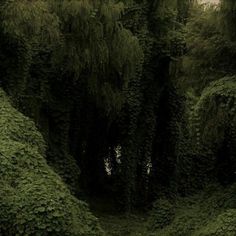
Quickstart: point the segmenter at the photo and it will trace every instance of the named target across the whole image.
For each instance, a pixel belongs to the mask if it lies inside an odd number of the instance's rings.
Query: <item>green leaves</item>
[[[203,92],[199,100],[195,106],[193,111],[191,114],[190,125],[191,137],[193,145],[193,148],[197,154],[197,155],[202,156],[203,155],[206,160],[208,160],[210,168],[214,168],[212,165],[210,160],[214,160],[218,157],[220,148],[224,147],[226,152],[228,152],[228,156],[234,155],[234,148],[236,144],[236,137],[235,132],[236,118],[235,120],[236,113],[231,111],[235,111],[235,105],[236,83],[235,76],[231,77],[226,77],[211,83]],[[205,172],[206,167],[202,166],[202,171]],[[224,146],[226,142],[230,143],[230,145]]]
[[[152,212],[149,219],[150,235],[152,231],[154,235],[192,235],[197,236],[234,235],[236,229],[235,224],[236,216],[234,192],[235,190],[235,183],[233,186],[224,188],[221,186],[214,185],[209,187],[197,194],[183,198],[175,199],[174,203],[170,204],[166,198],[166,200],[160,199],[156,201]],[[167,224],[163,225],[163,220],[167,220]],[[164,217],[159,218],[161,214]],[[173,213],[174,210],[175,216]]]
[[[2,6],[1,10],[2,22],[1,22],[3,29],[4,33],[17,38],[20,40],[23,39],[33,41],[37,40],[41,42],[45,41],[50,42],[54,42],[52,41],[58,40],[59,34],[59,23],[58,19],[56,15],[51,13],[48,6],[47,2],[38,0],[39,1],[31,1],[21,0],[19,1],[8,1]]]
[[[99,236],[103,234],[95,217],[89,211],[85,204],[72,196],[70,192],[60,178],[47,164],[45,158],[45,144],[41,134],[37,130],[33,122],[24,116],[12,107],[4,92],[0,89],[0,153],[0,172],[1,176],[0,185],[0,232],[6,235],[12,236],[17,235],[21,236],[30,235],[66,235],[70,236],[79,235],[84,235]]]

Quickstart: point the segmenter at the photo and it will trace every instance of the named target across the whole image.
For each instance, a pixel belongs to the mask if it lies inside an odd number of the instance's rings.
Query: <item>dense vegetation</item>
[[[4,92],[0,90],[0,116],[1,114],[0,126],[1,142],[0,140],[1,169],[0,226],[0,234],[12,236],[19,235],[99,235],[103,235],[96,218],[89,212],[86,204],[80,201],[73,196],[60,178],[47,164],[45,160],[45,144],[41,135],[37,130],[33,122],[14,109],[11,105]]]
[[[236,6],[234,0],[222,0],[219,5],[200,4],[193,0],[131,0],[127,1],[101,0],[0,0],[0,7],[0,116],[0,173],[0,235],[79,235],[104,235],[98,220],[91,212],[85,202],[89,202],[95,214],[108,235],[170,235],[185,236],[236,235],[236,207],[235,188],[236,154]],[[120,216],[106,216],[108,209]]]

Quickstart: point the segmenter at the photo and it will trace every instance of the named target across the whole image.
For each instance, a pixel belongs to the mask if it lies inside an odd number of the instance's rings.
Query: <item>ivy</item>
[[[0,147],[0,153],[1,191],[0,204],[1,208],[0,219],[0,231],[1,235],[40,235],[44,234],[51,235],[104,235],[99,226],[96,218],[90,213],[86,204],[72,196],[70,192],[61,179],[48,165],[45,159],[46,146],[42,136],[38,131],[32,121],[24,116],[11,106],[9,99],[1,89],[0,94],[0,111],[1,115],[0,124],[0,132],[1,136]]]

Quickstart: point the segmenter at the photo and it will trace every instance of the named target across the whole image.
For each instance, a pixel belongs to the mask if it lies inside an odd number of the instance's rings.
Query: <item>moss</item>
[[[90,213],[86,204],[73,197],[58,175],[48,166],[44,157],[46,148],[43,138],[32,121],[24,116],[11,106],[10,102],[3,91],[0,89],[0,157],[0,177],[0,234],[9,236],[18,235],[68,235],[72,236],[77,235],[90,235],[103,235],[96,218]]]

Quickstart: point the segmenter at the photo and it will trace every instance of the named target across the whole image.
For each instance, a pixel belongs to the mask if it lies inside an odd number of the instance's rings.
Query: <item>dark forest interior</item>
[[[185,0],[0,0],[0,236],[149,236],[236,236],[236,0],[209,1]]]

